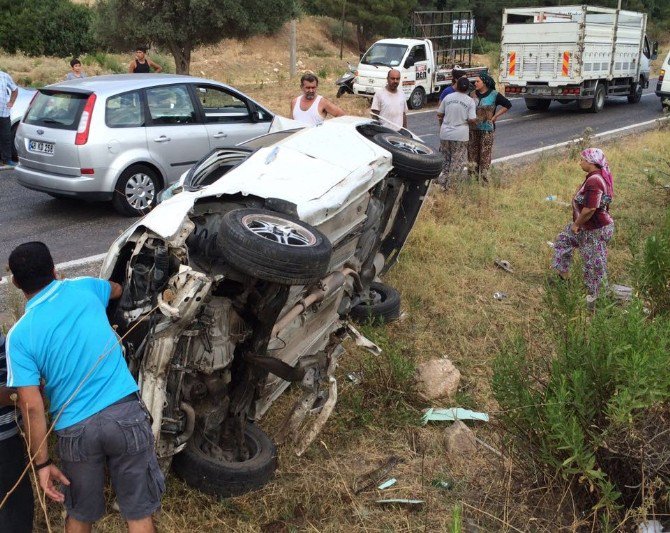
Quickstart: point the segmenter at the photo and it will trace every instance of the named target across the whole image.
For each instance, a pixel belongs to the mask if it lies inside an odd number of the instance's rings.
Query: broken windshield
[[[407,51],[407,46],[398,44],[375,43],[366,53],[361,59],[361,63],[377,66],[395,67],[401,64],[402,59]]]

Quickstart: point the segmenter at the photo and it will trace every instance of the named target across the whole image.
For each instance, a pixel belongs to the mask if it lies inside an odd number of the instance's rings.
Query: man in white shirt
[[[317,95],[318,83],[318,78],[314,74],[306,73],[301,78],[301,89],[303,94],[292,99],[290,106],[290,118],[311,126],[316,126],[322,123],[328,114],[334,117],[344,116],[345,112],[341,108],[320,95]]]
[[[465,175],[465,169],[467,165],[467,153],[469,137],[469,124],[476,124],[476,103],[467,93],[469,86],[469,80],[465,77],[461,77],[456,84],[456,91],[446,96],[441,102],[437,112],[437,116],[440,127],[440,150],[444,155],[443,169],[438,179],[438,183],[442,185],[445,190],[461,181]]]
[[[381,121],[383,125],[397,131],[407,127],[407,109],[406,97],[402,91],[398,90],[400,83],[401,74],[397,69],[392,69],[388,72],[387,79],[387,84],[385,88],[375,93],[371,107],[371,113],[372,117]]]

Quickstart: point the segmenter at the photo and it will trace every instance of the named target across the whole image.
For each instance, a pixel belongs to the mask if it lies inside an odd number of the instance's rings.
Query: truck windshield
[[[378,66],[394,67],[400,65],[401,62],[407,50],[407,46],[405,45],[396,44],[376,43],[371,47],[361,59],[361,63]]]

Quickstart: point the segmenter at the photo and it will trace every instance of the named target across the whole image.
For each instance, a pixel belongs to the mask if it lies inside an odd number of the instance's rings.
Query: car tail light
[[[94,169],[92,168],[82,168],[81,167],[80,172],[82,175],[93,175],[94,173]]]
[[[658,78],[658,82],[662,82],[664,78],[665,72],[665,70],[661,68],[660,73]]]
[[[82,145],[87,144],[90,128],[92,112],[95,104],[96,98],[96,94],[91,94],[88,98],[83,110],[75,140],[75,145]]]

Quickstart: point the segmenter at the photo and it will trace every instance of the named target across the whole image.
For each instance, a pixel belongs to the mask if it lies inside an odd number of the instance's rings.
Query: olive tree
[[[272,33],[281,27],[284,22],[297,15],[297,0],[98,0],[96,7],[95,29],[102,45],[115,50],[125,50],[141,44],[152,44],[168,50],[174,58],[177,73],[189,74],[192,49],[198,45],[213,44],[225,38],[243,38],[258,34]]]

